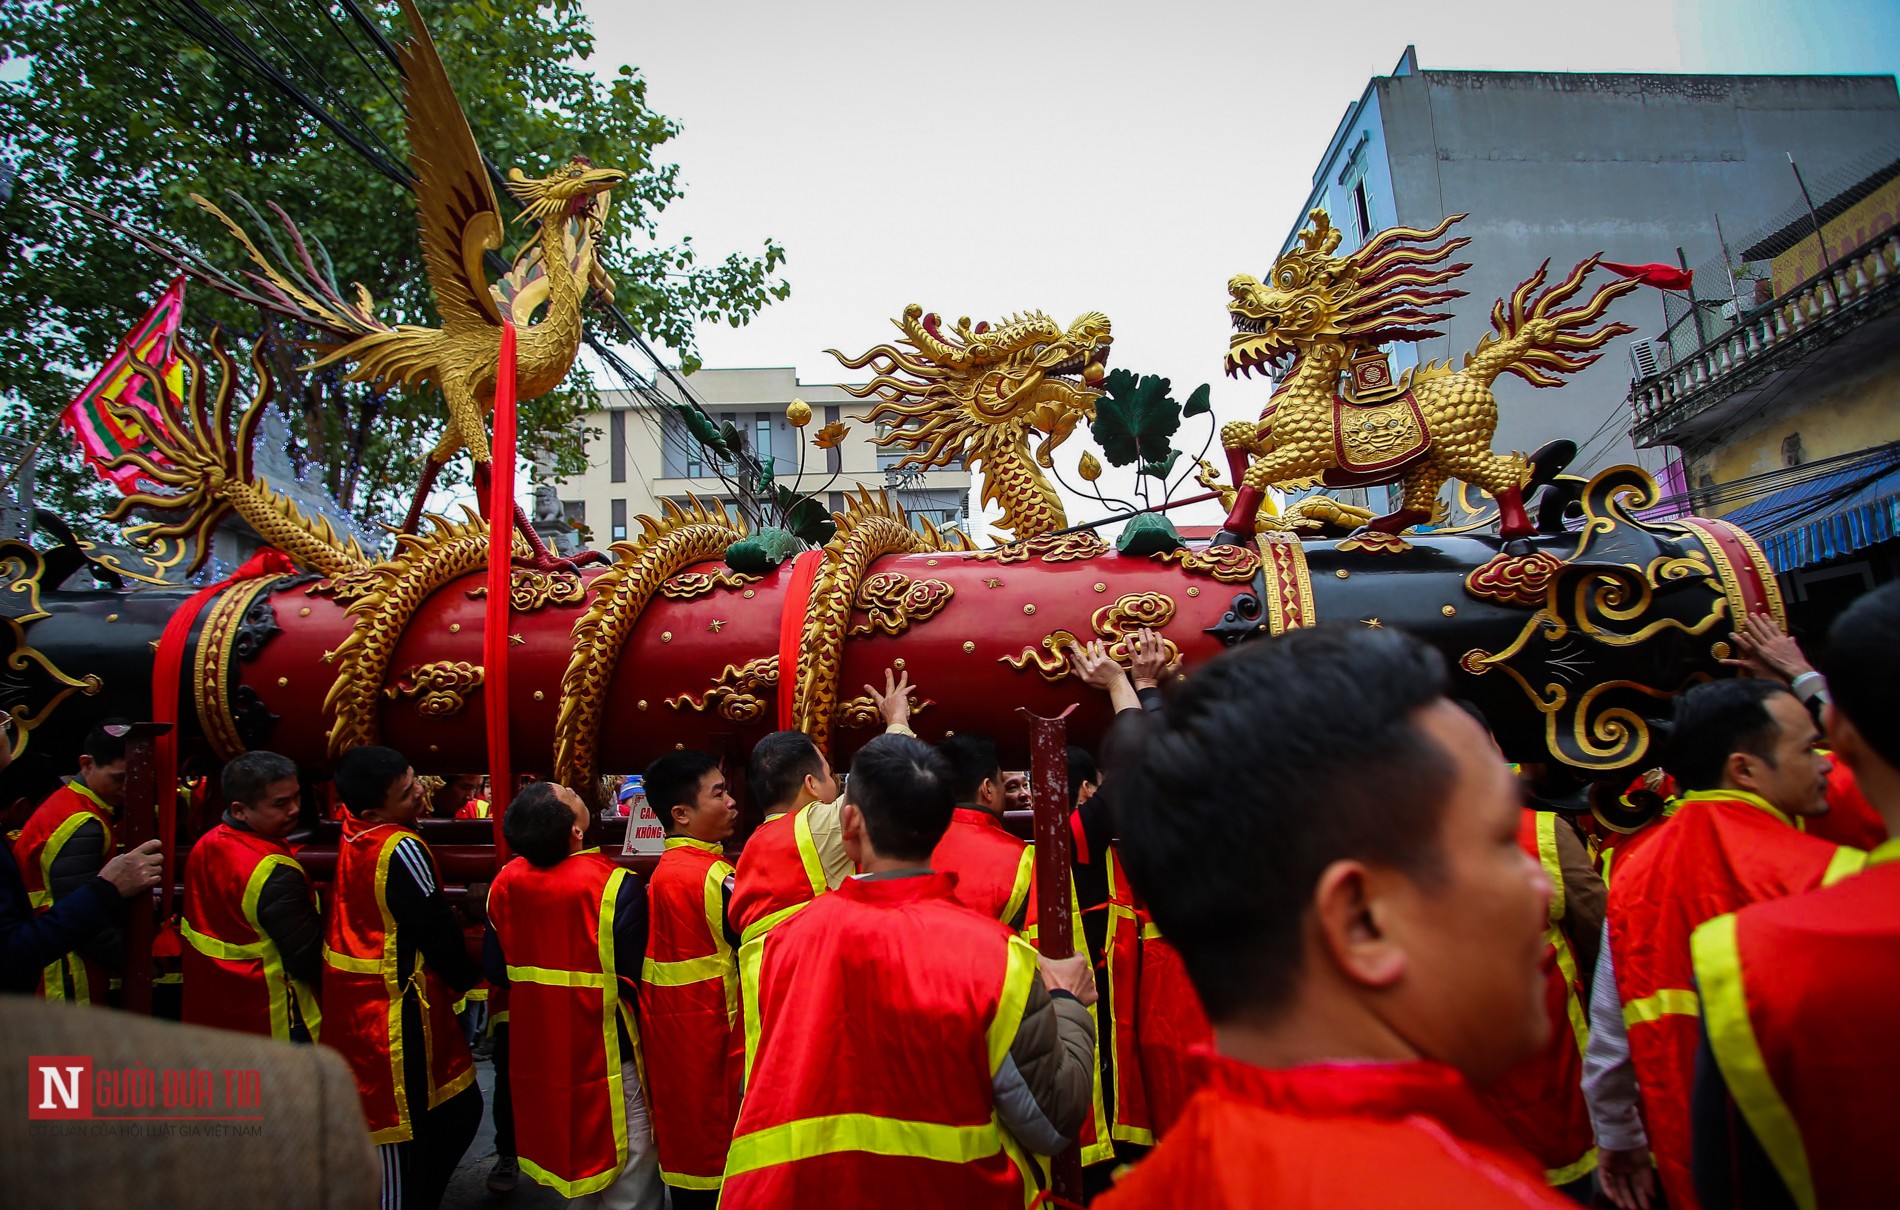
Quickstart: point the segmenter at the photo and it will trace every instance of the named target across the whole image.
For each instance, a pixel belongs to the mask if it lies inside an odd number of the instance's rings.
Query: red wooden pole
[[[126,733],[126,771],[124,807],[117,833],[125,849],[131,849],[158,836],[158,759],[155,747],[156,739],[173,731],[172,723],[143,722],[132,725]],[[124,931],[124,958],[121,1005],[126,1011],[151,1015],[154,962],[152,949],[157,927],[152,898],[146,895],[143,902],[133,901]],[[166,878],[171,876],[169,859],[166,864]]]
[[[1040,716],[1026,708],[1018,709],[1031,723],[1031,788],[1035,847],[1034,864],[1039,953],[1048,958],[1069,958],[1077,952],[1071,913],[1072,840],[1070,830],[1070,803],[1067,780],[1066,719],[1078,707],[1073,702],[1054,718]],[[1061,1155],[1053,1157],[1051,1170],[1053,1195],[1079,1205],[1083,1196],[1079,1143],[1073,1143]]]

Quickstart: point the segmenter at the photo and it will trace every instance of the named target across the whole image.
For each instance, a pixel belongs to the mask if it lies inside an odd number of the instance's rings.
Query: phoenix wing
[[[406,125],[425,263],[444,329],[453,330],[502,325],[502,316],[488,286],[482,258],[503,244],[503,216],[485,164],[426,27],[413,0],[399,1],[414,36],[397,49],[405,81]]]

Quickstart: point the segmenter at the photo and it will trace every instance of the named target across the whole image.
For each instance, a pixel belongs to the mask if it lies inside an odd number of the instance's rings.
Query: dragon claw
[[[546,574],[565,573],[578,573],[581,567],[596,563],[607,563],[607,556],[599,551],[590,550],[578,552],[571,558],[560,557],[546,551],[531,555],[513,557],[512,565]]]

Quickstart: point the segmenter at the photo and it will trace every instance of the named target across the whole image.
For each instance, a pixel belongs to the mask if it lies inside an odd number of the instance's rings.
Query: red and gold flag
[[[147,425],[166,432],[165,409],[180,398],[183,387],[183,371],[177,334],[183,309],[185,278],[176,279],[122,342],[115,353],[62,414],[61,423],[72,434],[86,460],[100,476],[128,495],[135,490],[139,471],[130,465],[113,470],[108,464],[119,454],[140,449],[163,466],[163,459],[148,446]],[[151,382],[133,367],[134,357],[160,370],[170,400],[153,399]],[[108,402],[135,413],[140,419],[114,414]]]

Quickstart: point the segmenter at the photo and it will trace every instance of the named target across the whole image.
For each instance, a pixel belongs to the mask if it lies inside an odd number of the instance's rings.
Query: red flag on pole
[[[1662,290],[1675,291],[1690,291],[1693,281],[1693,271],[1668,264],[1656,263],[1629,265],[1606,261],[1598,261],[1601,267],[1624,278],[1629,278]]]
[[[142,450],[163,466],[141,425],[166,430],[162,400],[151,398],[151,383],[131,364],[134,356],[158,369],[173,400],[181,396],[183,377],[177,334],[183,306],[185,278],[176,279],[121,343],[119,348],[62,414],[60,424],[70,431],[89,465],[123,494],[136,492],[139,473],[135,467],[109,468],[109,462],[120,453]],[[120,420],[107,405],[107,401],[140,414],[142,422]]]
[[[511,322],[504,321],[495,394],[493,442],[488,496],[489,554],[484,632],[484,683],[493,827],[498,865],[509,857],[502,830],[506,806],[514,796],[511,764],[508,707],[509,613],[514,527],[514,469],[517,445],[516,404],[516,330]]]

